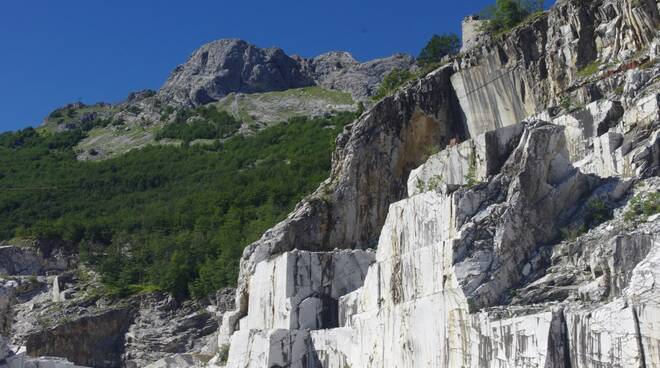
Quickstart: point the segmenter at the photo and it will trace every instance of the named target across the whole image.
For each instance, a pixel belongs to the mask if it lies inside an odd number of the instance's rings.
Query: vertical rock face
[[[342,299],[339,303],[356,304],[343,309],[357,311],[348,318],[348,325],[353,328],[352,349],[343,353],[352,366],[374,367],[383,366],[476,366],[499,359],[513,363],[528,360],[530,367],[544,363],[548,336],[536,331],[550,329],[553,314],[546,312],[531,317],[520,317],[492,322],[486,314],[469,315],[474,311],[497,304],[507,291],[525,277],[523,269],[540,256],[540,245],[552,237],[553,222],[572,207],[589,187],[586,178],[573,169],[569,170],[558,168],[568,163],[567,151],[562,152],[563,136],[560,128],[547,125],[530,128],[523,133],[518,146],[502,169],[502,173],[472,192],[460,190],[448,195],[432,191],[423,193],[392,205],[379,242],[376,263],[370,268],[363,288],[355,292],[359,295]],[[535,228],[534,223],[546,223],[545,229]],[[532,265],[530,272],[538,271]]]
[[[260,263],[250,279],[250,302],[247,319],[240,323],[245,323],[248,329],[316,329],[337,327],[338,298],[361,286],[368,267],[373,261],[373,253],[363,251],[344,251],[329,253],[315,253],[296,250],[285,254],[271,261]]]
[[[0,284],[0,335],[9,336],[10,331],[13,317],[11,308],[16,301],[15,294],[15,284],[9,282],[5,284]]]
[[[444,184],[453,185],[463,185],[470,181],[481,181],[492,175],[498,173],[503,163],[501,158],[506,158],[517,144],[523,129],[523,125],[519,124],[481,134],[472,139],[459,144],[447,147],[444,151],[433,155],[422,165],[411,172],[408,181],[408,195],[418,194],[427,190],[436,189]]]
[[[322,253],[296,250],[259,264],[250,279],[248,291],[250,296],[247,316],[239,321],[240,330],[232,336],[228,356],[228,367],[259,366],[284,366],[295,359],[297,364],[311,364],[313,357],[310,350],[310,337],[309,330],[325,329],[338,327],[338,306],[340,298],[361,286],[369,266],[375,259],[372,251],[341,251]]]
[[[124,349],[124,336],[131,322],[132,318],[130,309],[114,309],[99,315],[90,316],[65,324],[57,326],[49,330],[28,336],[26,343],[27,350],[31,356],[65,356],[77,364],[92,367],[116,367],[121,365],[121,355]]]
[[[658,323],[660,294],[657,287],[660,276],[658,269],[660,262],[660,238],[657,233],[659,229],[657,221],[654,228],[655,234],[641,241],[646,243],[640,251],[647,255],[633,268],[632,274],[621,296],[610,303],[596,307],[577,307],[565,311],[569,332],[570,356],[573,367],[643,367],[656,367],[660,362]],[[624,242],[625,246],[633,249],[641,244],[631,243],[632,238],[624,239],[618,238],[614,243]]]
[[[191,302],[181,304],[171,297],[158,293],[138,296],[138,305],[132,321],[125,334],[122,356],[122,366],[129,368],[140,368],[166,357],[191,351],[199,352],[203,349],[204,337],[209,336],[217,330],[218,324],[212,313],[196,306]]]
[[[9,341],[8,337],[10,332],[13,315],[11,308],[15,301],[15,294],[14,285],[9,283],[5,284],[0,284],[0,364],[10,355],[11,351],[9,348]]]
[[[266,232],[261,239],[245,249],[241,263],[241,272],[237,292],[237,310],[224,316],[221,334],[227,342],[238,321],[247,313],[249,297],[247,290],[248,279],[259,262],[266,260],[273,255],[296,248],[317,251],[337,248],[366,247],[376,244],[379,232],[387,214],[389,204],[405,197],[408,174],[428,157],[431,150],[446,146],[450,139],[464,134],[462,127],[452,124],[455,112],[452,108],[453,93],[448,79],[452,72],[449,67],[434,72],[409,89],[385,99],[347,128],[337,139],[337,148],[333,156],[333,166],[330,178],[311,196],[300,203],[287,219]]]
[[[444,66],[377,103],[339,135],[330,177],[290,215],[244,251],[234,310],[224,314],[214,358],[208,364],[230,367],[546,367],[599,368],[660,366],[659,291],[660,218],[656,213],[660,166],[660,98],[657,28],[660,23],[657,3],[652,0],[566,0],[500,38],[471,37],[452,65]],[[313,59],[286,56],[280,49],[259,49],[239,40],[223,40],[204,46],[172,74],[158,96],[172,102],[196,105],[214,101],[232,91],[249,92],[284,89],[315,84],[348,91],[360,98],[368,96],[387,70],[410,67],[411,59],[403,55],[361,64],[346,53],[329,53]],[[170,310],[169,302],[157,301],[146,305],[103,308],[35,333],[23,334],[29,354],[62,354],[79,364],[138,367],[171,353],[152,367],[205,366],[205,354],[183,352],[197,347],[197,338],[214,328],[210,314],[193,308],[183,316]],[[41,276],[34,289],[49,300],[13,308],[24,317],[87,310],[86,300],[68,310],[73,292],[64,279]],[[48,264],[38,252],[0,246],[0,272],[24,275],[63,270],[60,263]],[[0,287],[0,335],[8,331],[13,288],[4,295]],[[0,364],[15,358],[0,336]],[[47,285],[62,286],[54,309]]]
[[[602,65],[624,58],[651,43],[660,20],[655,2],[620,0],[600,0],[587,2],[575,1],[560,1],[544,15],[526,25],[515,29],[502,40],[486,40],[465,51],[455,62],[456,74],[452,76],[452,82],[471,133],[476,134],[519,122],[528,116],[552,104],[568,99],[578,103],[584,103],[602,97],[607,91],[607,87],[600,85],[591,86],[575,85],[581,75],[577,72],[591,63]]]
[[[451,67],[443,68],[376,105],[338,138],[331,178],[287,218],[244,251],[235,312],[225,315],[218,343],[229,347],[228,367],[637,367],[658,365],[657,289],[650,266],[656,263],[654,250],[660,249],[657,215],[632,224],[623,220],[631,196],[658,191],[659,162],[658,137],[660,126],[656,59],[643,70],[637,70],[640,60],[647,60],[658,20],[657,3],[621,0],[602,0],[590,2],[562,1],[546,13],[499,39],[484,39],[464,50]],[[299,249],[329,252],[334,247],[346,248],[372,245],[378,236],[377,251],[361,287],[338,298],[336,329],[316,322],[320,311],[329,311],[322,297],[305,300],[298,305],[317,317],[300,319],[305,313],[292,314],[278,291],[290,275],[272,278]],[[255,281],[259,285],[271,284],[273,290],[254,293]],[[602,70],[587,76],[584,67],[602,64]],[[633,190],[629,178],[641,182]],[[421,150],[430,143],[437,149]]]

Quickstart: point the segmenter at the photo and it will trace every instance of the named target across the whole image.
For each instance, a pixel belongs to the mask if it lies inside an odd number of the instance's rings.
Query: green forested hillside
[[[69,240],[78,247],[82,258],[99,270],[110,289],[123,294],[145,286],[160,288],[180,296],[200,296],[236,280],[239,258],[245,245],[257,239],[265,230],[284,218],[297,202],[329,175],[331,153],[336,135],[355,116],[346,112],[331,118],[297,119],[264,130],[252,137],[237,136],[211,146],[152,146],[101,162],[77,162],[72,148],[86,134],[79,130],[48,135],[43,135],[32,129],[0,135],[0,239],[29,236]]]

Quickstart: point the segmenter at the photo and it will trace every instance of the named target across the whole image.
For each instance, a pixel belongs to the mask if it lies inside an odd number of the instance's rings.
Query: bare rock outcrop
[[[397,69],[406,70],[412,67],[414,60],[409,54],[396,54],[386,58],[377,59],[361,63],[357,62],[348,52],[330,52],[310,59],[301,59],[303,71],[313,79],[317,84],[326,88],[349,92],[357,100],[364,100],[375,94],[377,86],[390,71]]]
[[[261,49],[244,41],[235,39],[227,39],[212,42],[203,46],[194,52],[185,64],[178,66],[172,73],[159,92],[160,96],[166,100],[180,103],[200,105],[215,101],[231,92],[240,92],[249,93],[281,90],[312,85],[313,81],[302,73],[299,63],[285,54],[281,49],[275,48]]]
[[[218,100],[232,92],[247,93],[278,91],[294,88],[316,85],[351,93],[354,98],[363,100],[374,94],[376,87],[387,73],[394,69],[409,69],[413,63],[413,58],[407,55],[399,54],[386,58],[359,63],[347,52],[330,52],[314,58],[307,59],[296,56],[290,57],[278,48],[260,48],[241,40],[233,39],[223,39],[206,44],[194,52],[186,62],[175,69],[158,93],[159,97],[166,102],[190,105],[201,105]]]

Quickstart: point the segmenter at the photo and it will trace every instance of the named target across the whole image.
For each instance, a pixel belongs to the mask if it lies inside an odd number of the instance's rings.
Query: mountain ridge
[[[129,93],[127,100],[114,104],[85,105],[81,103],[69,104],[52,112],[41,124],[41,129],[58,132],[81,128],[90,130],[77,148],[79,160],[101,160],[152,144],[161,144],[154,138],[166,124],[192,122],[199,116],[193,111],[202,106],[212,106],[243,120],[239,134],[250,134],[263,127],[298,116],[317,116],[344,111],[358,111],[358,105],[372,105],[371,97],[386,74],[395,69],[410,69],[415,59],[405,54],[396,54],[390,57],[359,63],[347,52],[331,51],[312,58],[290,57],[280,48],[260,48],[240,39],[220,39],[206,44],[194,51],[186,62],[176,67],[158,91],[147,90]],[[247,96],[239,100],[268,101],[261,104],[251,104],[255,111],[250,117],[227,101],[230,95]],[[179,112],[191,112],[186,121],[176,120]],[[266,96],[279,93],[283,98],[278,102]],[[348,102],[344,95],[348,94],[353,101]]]
[[[279,47],[260,48],[240,39],[220,39],[205,44],[193,52],[186,62],[175,68],[159,91],[159,95],[166,101],[186,104],[201,105],[216,101],[232,92],[247,93],[266,92],[317,85],[350,93],[357,99],[364,99],[370,96],[385,73],[393,69],[407,69],[411,67],[414,59],[410,55],[398,54],[385,58],[376,59],[361,63],[354,59],[350,53],[343,51],[330,51],[311,58],[303,58],[297,55],[289,56]]]

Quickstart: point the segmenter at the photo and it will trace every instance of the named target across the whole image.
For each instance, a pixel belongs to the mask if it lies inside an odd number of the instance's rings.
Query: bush
[[[434,35],[427,43],[420,53],[417,60],[420,66],[424,66],[428,64],[440,62],[442,58],[448,55],[453,55],[459,52],[461,46],[461,42],[458,36],[451,32],[450,34]]]
[[[595,61],[581,68],[577,73],[578,76],[584,78],[589,77],[598,72],[600,67],[601,63],[597,61]]]
[[[178,111],[174,122],[165,126],[156,136],[157,141],[166,138],[183,140],[185,144],[197,139],[216,139],[225,138],[237,132],[241,125],[240,121],[236,119],[228,112],[219,110],[211,105],[207,107],[199,107],[193,111],[187,110],[182,110]],[[196,116],[196,120],[190,123],[186,121],[192,116]]]
[[[543,11],[543,0],[537,0],[533,1],[527,0],[496,0],[496,3],[484,9],[481,13],[482,18],[488,21],[484,23],[482,31],[492,34],[499,34],[510,30],[524,21],[529,16]]]
[[[395,69],[386,75],[381,83],[378,88],[375,95],[373,97],[374,100],[379,100],[395,92],[399,87],[403,85],[407,82],[411,80],[415,79],[415,76],[410,70]]]
[[[440,175],[434,175],[429,179],[428,184],[427,186],[429,190],[435,190],[439,188],[442,183],[442,176]]]
[[[578,226],[580,227],[568,227],[560,229],[561,237],[564,241],[565,240],[573,242],[576,241],[578,237],[586,232],[587,230],[586,226],[582,225]]]
[[[464,178],[466,182],[466,188],[472,188],[479,184],[479,180],[477,178],[477,162],[476,153],[474,149],[470,152],[469,161],[468,172]]]
[[[612,215],[612,211],[603,200],[597,198],[592,200],[588,202],[586,209],[585,222],[589,229],[599,225],[607,220],[611,219]]]
[[[629,222],[635,220],[639,216],[643,215],[646,216],[650,216],[660,212],[660,192],[654,192],[644,195],[638,195],[633,198],[630,203],[628,210],[624,214],[624,220]]]

